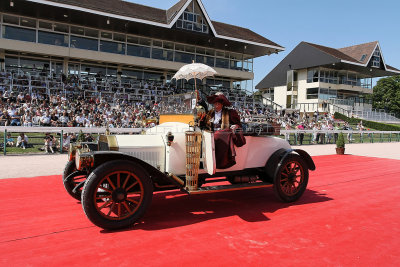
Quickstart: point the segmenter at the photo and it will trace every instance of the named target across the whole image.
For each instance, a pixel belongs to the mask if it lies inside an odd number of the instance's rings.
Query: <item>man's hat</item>
[[[231,106],[231,104],[227,98],[222,94],[224,93],[219,92],[211,96],[207,96],[207,102],[211,104],[213,104],[217,102],[221,103],[224,106]]]

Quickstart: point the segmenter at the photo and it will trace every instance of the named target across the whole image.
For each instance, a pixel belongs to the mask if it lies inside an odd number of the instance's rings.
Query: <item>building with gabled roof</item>
[[[372,93],[372,78],[396,75],[400,74],[400,70],[386,64],[378,41],[367,43],[337,49],[307,42],[301,42],[269,73],[256,86],[265,96],[284,108],[291,108],[309,112],[326,109],[325,103],[330,103],[339,108],[347,110],[354,109],[371,109],[372,105],[365,100],[365,96]]]
[[[284,47],[248,29],[241,27],[211,20],[201,0],[181,0],[167,10],[160,9],[120,0],[6,0],[0,2],[0,59],[3,69],[9,70],[16,69],[24,72],[38,69],[50,74],[76,74],[80,76],[93,75],[100,72],[109,77],[122,78],[148,79],[153,80],[163,77],[167,82],[181,66],[193,61],[207,64],[215,68],[218,73],[217,77],[208,79],[204,82],[212,87],[225,89],[238,88],[250,90],[253,86],[253,58],[283,51]]]

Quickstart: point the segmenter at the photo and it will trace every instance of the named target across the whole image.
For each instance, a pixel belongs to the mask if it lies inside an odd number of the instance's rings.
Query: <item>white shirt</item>
[[[215,113],[213,121],[214,125],[219,124],[221,125],[222,123],[222,110],[218,111],[220,112],[215,111]],[[218,127],[220,128],[214,128],[214,130],[219,130],[222,128]]]

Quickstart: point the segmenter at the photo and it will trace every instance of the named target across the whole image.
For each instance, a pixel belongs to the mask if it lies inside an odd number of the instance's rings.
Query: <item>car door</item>
[[[211,175],[215,174],[216,169],[215,154],[214,136],[213,132],[207,131],[203,131],[203,142],[202,146],[203,152],[203,160],[204,168],[207,172],[207,173]]]

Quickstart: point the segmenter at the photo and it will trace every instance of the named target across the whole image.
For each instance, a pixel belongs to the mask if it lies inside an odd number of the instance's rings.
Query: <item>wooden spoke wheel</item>
[[[150,178],[141,166],[133,162],[127,161],[113,161],[104,164],[95,169],[89,176],[83,190],[82,203],[85,213],[90,220],[96,225],[105,229],[115,229],[127,227],[133,225],[144,213],[151,202],[153,190],[153,185]]]
[[[295,201],[301,197],[305,190],[307,186],[308,182],[308,168],[304,160],[300,156],[295,154],[291,154],[283,160],[282,164],[278,166],[278,170],[274,179],[274,191],[279,199],[285,202],[291,202]]]
[[[85,181],[87,177],[86,173],[81,172],[76,170],[75,162],[73,161],[69,161],[65,166],[62,178],[63,180],[63,184],[67,192],[74,198],[78,200],[81,200],[82,187],[81,187],[75,192],[72,190],[80,183]]]

